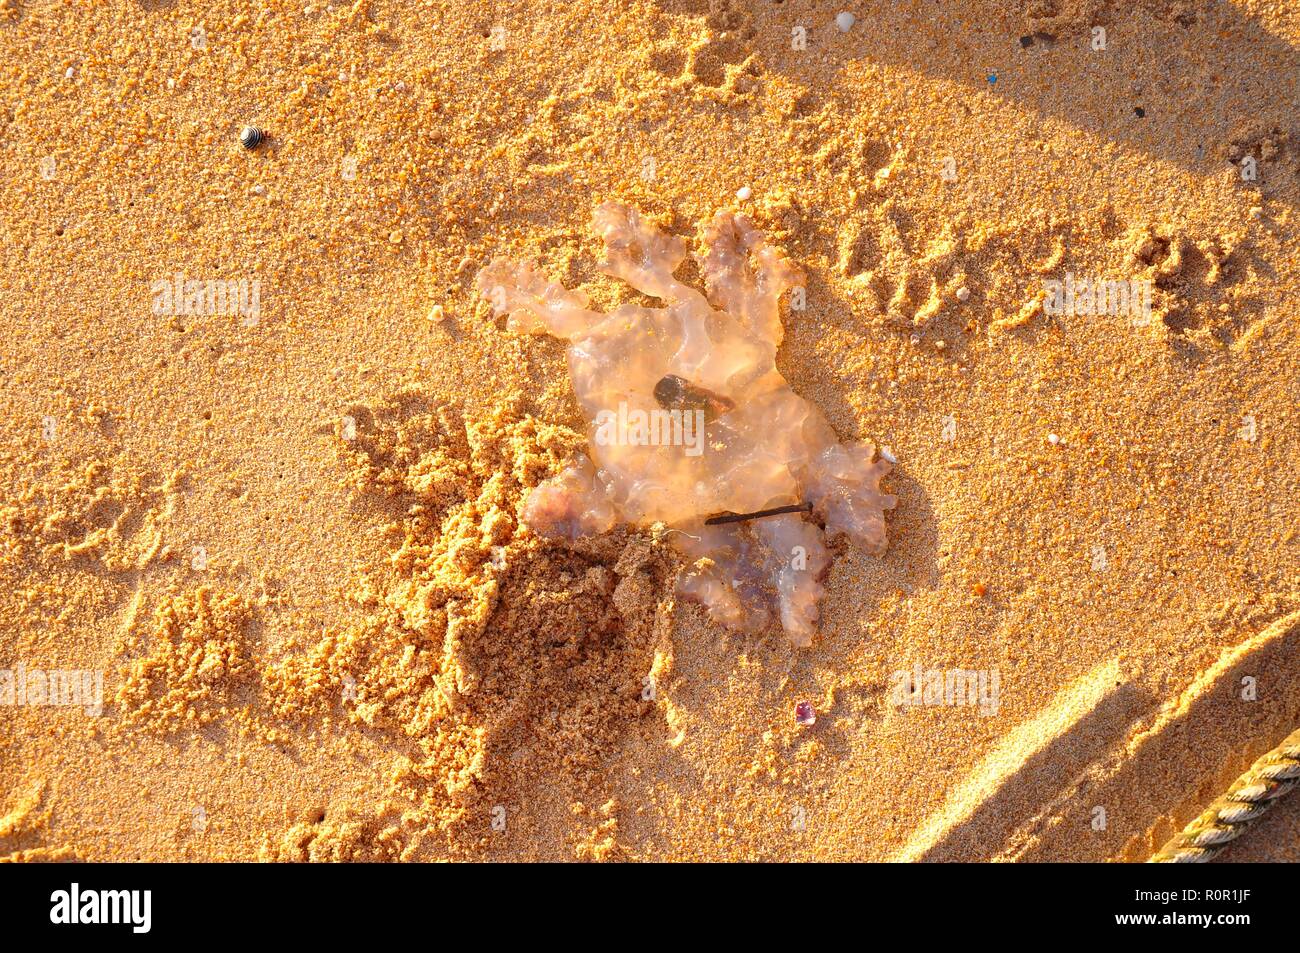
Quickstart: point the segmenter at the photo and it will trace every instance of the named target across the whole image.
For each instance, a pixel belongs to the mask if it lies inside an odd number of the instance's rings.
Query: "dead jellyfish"
[[[606,247],[605,272],[666,303],[661,309],[626,304],[607,315],[590,309],[586,295],[549,280],[530,265],[497,258],[477,275],[478,288],[516,332],[553,335],[569,342],[569,373],[577,400],[589,424],[589,447],[567,470],[533,490],[525,505],[524,521],[540,535],[573,538],[603,532],[618,524],[660,528],[687,562],[676,586],[683,598],[703,603],[714,620],[752,633],[777,620],[796,645],[811,644],[831,557],[826,540],[840,535],[872,553],[883,553],[886,537],[885,513],[896,501],[879,487],[890,466],[869,443],[842,443],[817,407],[793,392],[775,364],[783,333],[780,311],[782,294],[801,285],[802,275],[744,215],[721,211],[705,226],[696,258],[706,290],[689,287],[673,275],[688,253],[683,239],[665,234],[630,206],[607,201],[595,210],[594,227]]]

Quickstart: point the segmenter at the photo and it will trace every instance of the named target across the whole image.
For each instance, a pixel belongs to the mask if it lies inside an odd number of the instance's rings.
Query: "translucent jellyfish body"
[[[671,528],[668,537],[690,562],[676,584],[681,595],[702,602],[717,621],[737,629],[757,632],[776,618],[796,645],[811,644],[830,557],[825,540],[840,533],[875,554],[887,543],[884,513],[896,500],[878,487],[891,464],[874,458],[872,444],[841,444],[818,408],[794,393],[774,363],[784,333],[779,310],[782,293],[800,284],[800,272],[742,215],[721,211],[703,231],[697,261],[708,295],[678,281],[673,274],[687,255],[683,240],[665,234],[630,207],[609,201],[596,208],[593,225],[607,248],[603,270],[664,303],[662,309],[626,304],[606,314],[589,309],[586,295],[548,280],[530,265],[498,258],[480,272],[477,285],[512,330],[566,339],[571,381],[589,427],[589,451],[561,474],[534,490],[525,504],[524,520],[538,534],[573,538],[603,532],[620,523]],[[712,525],[705,521],[720,514],[741,514],[804,503],[805,511]]]

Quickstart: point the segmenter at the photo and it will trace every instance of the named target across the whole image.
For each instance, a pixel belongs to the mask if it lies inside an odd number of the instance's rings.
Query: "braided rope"
[[[1149,863],[1205,863],[1243,834],[1254,821],[1268,812],[1276,802],[1300,783],[1300,729],[1290,735],[1279,745],[1256,761],[1223,795],[1150,858]]]

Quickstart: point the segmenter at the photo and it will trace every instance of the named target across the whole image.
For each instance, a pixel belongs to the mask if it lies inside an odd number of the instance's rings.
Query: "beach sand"
[[[1300,7],[1264,2],[841,3],[675,0],[491,3],[61,2],[0,2],[4,327],[0,379],[0,670],[101,673],[104,707],[0,704],[0,857],[15,859],[1144,860],[1255,758],[1300,725],[1300,422],[1297,411],[1300,310]],[[494,256],[527,259],[604,310],[643,298],[599,271],[592,208],[624,201],[688,241],[719,208],[743,210],[807,274],[806,307],[787,310],[778,366],[794,391],[821,408],[841,440],[870,440],[896,457],[884,555],[837,547],[813,647],[729,633],[673,592],[681,558],[650,529],[624,528],[567,546],[537,539],[517,519],[527,492],[586,445],[560,341],[510,334],[472,284]],[[1056,313],[1043,289],[1066,278],[1148,282],[1150,313]],[[996,704],[894,703],[899,671],[996,676]],[[1300,860],[1300,802],[1294,797],[1224,854],[1225,860]],[[229,282],[232,306],[175,301],[177,282]],[[249,123],[267,138],[249,151],[237,139]],[[796,723],[799,701],[815,707],[815,725]]]

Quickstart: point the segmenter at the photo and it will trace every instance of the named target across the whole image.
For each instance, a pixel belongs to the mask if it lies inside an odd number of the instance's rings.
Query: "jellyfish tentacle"
[[[784,336],[779,310],[780,294],[804,281],[800,269],[777,250],[767,245],[764,234],[743,214],[721,211],[705,227],[697,260],[708,291],[708,299],[714,306],[740,320],[754,333],[777,347]]]
[[[668,301],[703,302],[704,298],[700,291],[678,282],[673,273],[687,256],[685,244],[680,237],[668,235],[647,219],[636,209],[615,201],[606,201],[596,208],[593,217],[593,227],[606,246],[606,259],[600,266],[605,273],[620,279],[642,293]]]
[[[802,519],[800,515],[789,514],[757,521],[754,530],[770,551],[770,571],[782,627],[796,646],[806,647],[812,644],[819,616],[818,605],[826,590],[822,578],[830,563],[830,555],[819,527]]]
[[[895,508],[898,498],[881,490],[879,481],[892,470],[892,463],[883,458],[872,461],[875,448],[870,441],[859,444],[834,444],[827,447],[812,461],[808,474],[807,491],[817,513],[824,519],[828,536],[846,535],[868,552],[878,555],[884,552],[888,540],[884,510]]]
[[[579,455],[577,461],[556,476],[533,489],[525,503],[524,520],[539,535],[552,538],[561,537],[572,539],[606,532],[615,525],[616,513],[601,475],[586,455]]]
[[[520,263],[504,258],[496,258],[477,274],[476,284],[482,295],[493,307],[496,314],[509,314],[507,326],[512,331],[537,335],[548,334],[568,340],[580,338],[603,319],[605,314],[587,309],[588,299],[584,292],[566,289],[561,283],[548,280],[531,262]]]

